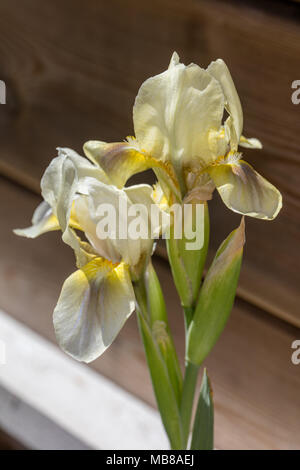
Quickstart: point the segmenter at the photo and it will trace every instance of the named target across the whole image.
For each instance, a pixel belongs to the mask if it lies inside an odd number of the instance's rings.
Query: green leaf
[[[230,234],[220,247],[207,274],[203,284],[193,318],[188,331],[187,348],[187,359],[196,365],[200,365],[211,350],[219,337],[225,326],[232,308],[237,287],[241,264],[245,238],[244,229],[244,219],[243,218],[240,226]]]
[[[196,216],[191,217],[191,226],[194,231],[204,229],[204,242],[201,249],[193,250],[186,249],[191,241],[184,236],[184,229],[183,235],[180,239],[176,239],[174,233],[175,229],[173,224],[170,231],[170,238],[166,240],[168,255],[173,277],[181,302],[184,307],[193,307],[199,292],[203,271],[207,253],[209,238],[209,216],[207,203],[203,203],[204,215],[204,227],[196,227]],[[183,226],[190,223],[183,220]],[[194,211],[190,212],[194,214],[196,205],[192,206]]]
[[[203,375],[202,383],[196,413],[193,430],[191,446],[191,450],[213,450],[214,446],[214,414],[213,397],[210,382],[205,369]]]

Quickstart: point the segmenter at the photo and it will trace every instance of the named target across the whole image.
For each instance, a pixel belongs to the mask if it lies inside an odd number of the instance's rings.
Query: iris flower
[[[70,149],[59,149],[59,153],[46,170],[41,182],[42,193],[44,200],[34,212],[31,228],[14,230],[17,235],[33,238],[52,230],[62,230],[62,239],[75,250],[78,269],[65,280],[54,314],[54,326],[58,342],[63,350],[78,360],[89,362],[101,355],[116,337],[126,320],[135,309],[135,297],[131,280],[136,280],[146,264],[153,250],[153,237],[133,239],[128,233],[122,239],[117,237],[109,237],[96,231],[100,217],[98,210],[100,204],[109,204],[116,210],[116,221],[122,220],[123,214],[118,213],[121,199],[129,211],[133,204],[140,203],[149,208],[152,204],[152,187],[148,185],[138,185],[120,189],[111,184],[110,180],[100,168]],[[158,225],[152,229],[157,233],[161,230]],[[148,217],[150,211],[144,213],[143,217]],[[151,223],[147,218],[145,224]],[[87,241],[82,239],[84,234]]]
[[[117,186],[122,187],[131,175],[149,168],[153,168],[168,200],[182,201],[185,197],[201,200],[211,199],[212,191],[216,188],[226,206],[235,212],[253,217],[270,220],[276,217],[282,205],[282,199],[279,191],[242,159],[242,155],[238,150],[238,146],[253,148],[262,148],[260,141],[254,138],[248,139],[242,135],[243,123],[242,107],[230,73],[224,61],[220,59],[210,64],[206,70],[194,64],[186,66],[180,62],[177,53],[173,53],[168,70],[148,79],[141,85],[133,106],[133,118],[135,137],[127,138],[126,142],[108,143],[100,141],[88,141],[84,147],[85,153],[93,162],[97,162],[107,175]]]

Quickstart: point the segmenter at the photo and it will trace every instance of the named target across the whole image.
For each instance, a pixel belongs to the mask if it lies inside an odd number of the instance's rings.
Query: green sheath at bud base
[[[193,318],[188,331],[187,360],[197,365],[200,365],[213,347],[224,328],[232,308],[235,296],[240,270],[245,239],[244,219],[242,219],[240,226],[229,235],[221,245],[207,274],[203,284]]]

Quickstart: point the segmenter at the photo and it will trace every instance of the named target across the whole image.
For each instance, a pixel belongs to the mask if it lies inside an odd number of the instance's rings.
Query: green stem
[[[183,307],[184,313],[185,322],[185,326],[186,336],[187,336],[188,329],[193,317],[194,312],[194,308],[192,307]]]
[[[143,279],[140,279],[134,283],[134,290],[138,306],[139,306],[140,313],[144,316],[144,318],[149,320],[148,306],[147,303],[147,296],[145,284]]]
[[[194,397],[198,374],[199,366],[188,362],[186,365],[185,375],[183,385],[182,398],[180,410],[181,417],[182,423],[183,441],[185,450],[187,447],[188,441],[190,428]]]

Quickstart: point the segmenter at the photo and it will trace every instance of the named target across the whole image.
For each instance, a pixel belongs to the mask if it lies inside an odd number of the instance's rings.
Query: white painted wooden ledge
[[[157,411],[86,366],[73,360],[48,341],[0,310],[0,428],[18,440],[22,444],[33,449],[82,449],[86,448],[103,449],[168,449],[168,443]]]

